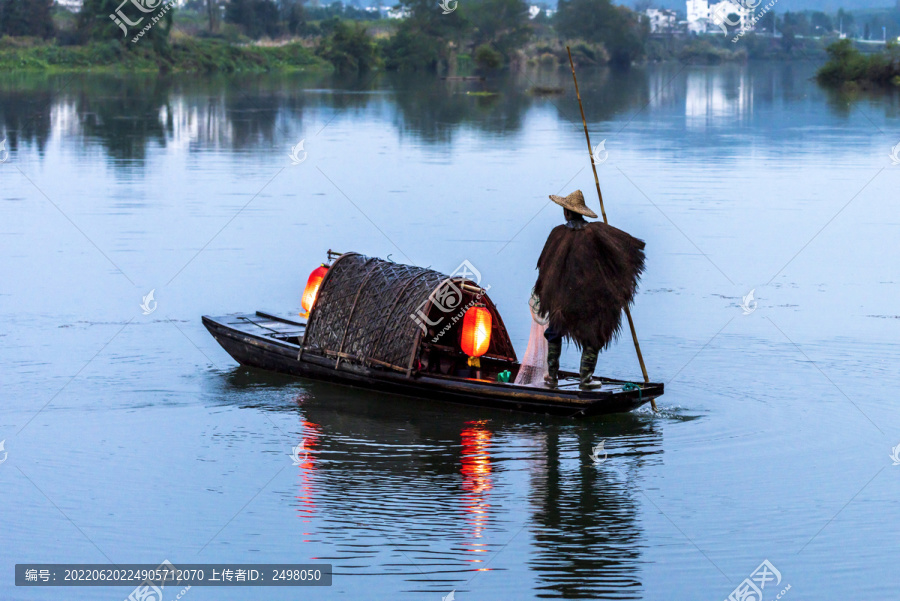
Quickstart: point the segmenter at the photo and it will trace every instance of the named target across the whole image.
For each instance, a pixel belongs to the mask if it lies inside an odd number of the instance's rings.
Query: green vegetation
[[[528,6],[524,0],[483,0],[467,3],[450,1],[457,8],[445,16],[434,0],[401,0],[401,6],[409,15],[398,24],[395,34],[381,47],[387,68],[401,70],[437,69],[459,65],[459,58],[473,56],[478,67],[490,69],[496,68],[509,61],[515,52],[526,43],[531,34],[528,16]]]
[[[275,3],[267,0],[232,0],[225,5],[225,21],[240,26],[244,33],[253,38],[259,38],[265,36],[273,37],[281,33],[281,22],[278,7]]]
[[[250,46],[236,46],[220,40],[205,40],[187,37],[175,37],[163,52],[158,52],[148,45],[125,46],[120,41],[92,42],[77,46],[62,46],[37,43],[29,44],[21,39],[0,38],[0,70],[63,71],[119,71],[124,72],[147,71],[218,72],[258,72],[280,70],[302,70],[327,68],[327,64],[309,49],[297,43],[274,47]]]
[[[837,42],[828,47],[829,61],[818,71],[817,79],[824,84],[860,87],[864,88],[876,86],[886,87],[900,85],[900,46],[890,41],[883,52],[875,54],[865,55],[855,48],[851,41],[845,39]]]
[[[331,34],[324,38],[316,53],[333,65],[338,72],[364,72],[370,70],[378,64],[377,50],[365,27],[361,24],[342,21],[337,21]]]
[[[35,36],[45,38],[52,37],[55,33],[54,25],[51,16],[51,10],[54,0],[0,0],[0,36]]]
[[[567,44],[578,65],[627,67],[638,62],[677,60],[695,65],[759,59],[825,58],[827,45],[839,37],[835,29],[869,38],[878,30],[884,35],[900,27],[900,9],[834,14],[812,11],[761,14],[752,31],[691,35],[684,25],[669,25],[663,32],[651,33],[648,16],[616,3],[623,0],[559,0],[555,15],[542,10],[529,19],[530,0],[429,0],[399,0],[389,19],[387,12],[336,3],[312,6],[304,0],[188,0],[178,8],[169,0],[85,0],[81,12],[73,13],[54,5],[52,0],[0,0],[0,69],[71,70],[252,71],[331,68],[340,72],[363,72],[380,68],[399,71],[436,71],[450,75],[482,75],[509,66],[531,65],[551,69],[568,63]],[[821,77],[822,81],[888,82],[898,77],[892,51],[873,57],[862,56],[848,44],[836,48]]]
[[[558,32],[566,39],[578,39],[597,44],[603,44],[612,62],[621,65],[629,65],[643,57],[650,31],[648,23],[636,13],[623,6],[612,5],[611,0],[559,0],[555,25]]]
[[[748,55],[747,50],[742,48],[737,50],[715,46],[710,41],[703,39],[699,39],[691,42],[682,47],[679,51],[677,55],[680,61],[692,64],[716,64],[726,61],[743,61],[747,59]]]

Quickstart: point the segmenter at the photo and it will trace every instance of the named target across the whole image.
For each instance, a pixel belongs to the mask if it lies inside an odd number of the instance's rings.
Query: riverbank
[[[331,64],[316,55],[313,50],[297,42],[278,46],[236,45],[222,40],[204,39],[185,36],[171,39],[168,47],[159,53],[148,44],[123,44],[117,41],[91,43],[75,46],[63,46],[27,38],[0,38],[0,71],[73,72],[180,72],[221,73],[331,70]]]
[[[346,43],[337,48],[341,52],[321,52],[322,39],[318,40],[319,52],[308,39],[275,44],[239,43],[228,40],[173,34],[164,50],[156,51],[150,43],[92,42],[82,45],[63,45],[34,38],[0,37],[0,71],[63,72],[163,72],[240,73],[347,70],[348,57],[360,60],[363,53],[366,65],[396,68],[384,43],[374,43],[365,31],[351,29],[349,36],[362,42]],[[806,40],[786,49],[781,41],[750,34],[736,47],[721,36],[707,36],[655,38],[650,41],[646,57],[640,62],[654,63],[674,61],[693,64],[713,64],[754,60],[786,60],[825,57],[824,43],[820,40]],[[565,41],[545,38],[533,41],[518,51],[511,53],[510,64],[514,67],[525,64],[547,66],[568,64]],[[575,63],[584,66],[602,66],[610,63],[610,53],[603,43],[589,43],[578,40],[570,42]],[[503,65],[504,57],[498,53],[491,62],[480,56],[461,53],[451,57],[448,68],[466,73],[495,70]],[[324,40],[333,48],[341,37],[333,34]],[[354,63],[349,70],[357,70],[358,66]]]

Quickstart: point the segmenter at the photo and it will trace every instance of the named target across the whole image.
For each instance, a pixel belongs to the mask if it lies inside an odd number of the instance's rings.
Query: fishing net
[[[544,335],[549,319],[541,314],[538,299],[533,293],[529,303],[532,319],[532,324],[528,344],[515,381],[516,385],[535,386],[544,386],[544,377],[548,375],[548,367],[547,362],[548,350],[547,341]]]

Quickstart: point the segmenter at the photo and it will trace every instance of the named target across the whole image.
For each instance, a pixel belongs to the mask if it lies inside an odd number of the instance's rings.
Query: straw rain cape
[[[550,326],[562,335],[572,339],[579,349],[586,345],[598,349],[604,349],[616,338],[621,328],[622,309],[632,303],[645,263],[644,242],[616,228],[601,222],[590,222],[577,229],[562,224],[551,231],[537,264],[539,273],[535,289],[541,308],[549,317]]]

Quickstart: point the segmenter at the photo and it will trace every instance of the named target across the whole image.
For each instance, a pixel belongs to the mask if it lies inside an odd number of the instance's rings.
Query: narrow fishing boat
[[[312,379],[406,396],[505,409],[575,417],[631,411],[664,394],[662,383],[637,383],[609,378],[595,378],[590,389],[581,391],[577,373],[560,371],[558,388],[514,384],[521,366],[500,315],[484,289],[468,277],[451,277],[432,270],[350,253],[329,253],[329,263],[312,272],[302,299],[307,321],[284,318],[260,311],[254,313],[202,318],[204,325],[225,350],[240,364]]]

